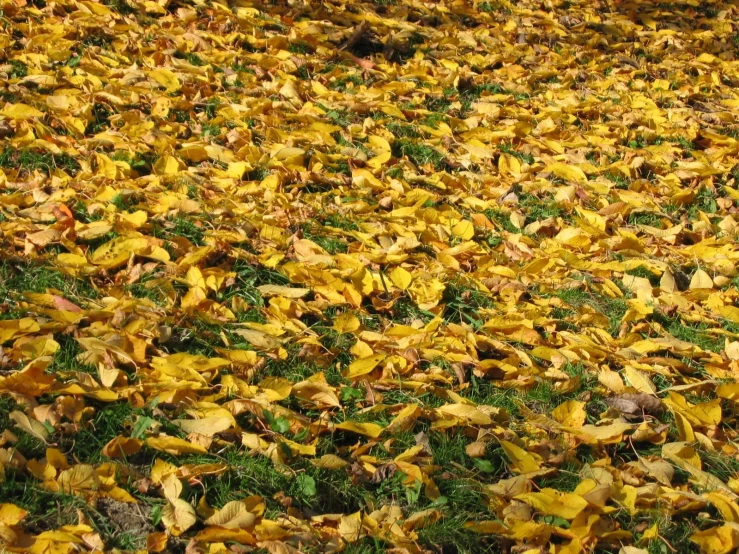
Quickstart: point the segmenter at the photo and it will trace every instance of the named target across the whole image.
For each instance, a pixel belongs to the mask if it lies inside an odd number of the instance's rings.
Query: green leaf
[[[302,497],[309,498],[316,496],[317,492],[316,483],[313,477],[312,477],[304,473],[298,476],[296,480],[297,491],[297,495]]]
[[[148,429],[157,421],[152,418],[147,416],[140,416],[137,420],[132,430],[131,435],[132,438],[141,438]]]
[[[360,399],[364,396],[364,392],[359,389],[351,387],[345,387],[347,386],[341,388],[341,401],[347,402],[355,400]]]
[[[495,469],[494,465],[488,460],[486,460],[479,458],[473,458],[473,462],[476,467],[481,471],[485,473],[494,473]]]

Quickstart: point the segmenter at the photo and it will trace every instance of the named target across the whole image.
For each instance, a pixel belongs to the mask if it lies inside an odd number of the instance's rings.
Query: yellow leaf
[[[474,224],[470,221],[464,220],[457,223],[457,224],[452,227],[451,231],[453,235],[460,238],[464,240],[470,240],[474,235]]]
[[[458,403],[445,405],[436,410],[445,416],[450,416],[455,417],[475,425],[488,425],[492,423],[492,419],[488,415],[472,405]]]
[[[739,524],[732,522],[728,522],[723,525],[697,532],[690,537],[690,541],[698,545],[702,554],[728,554],[736,549],[739,545]]]
[[[540,467],[533,456],[515,444],[510,442],[501,440],[500,443],[507,457],[510,459],[518,473],[527,473],[539,471]]]
[[[104,491],[104,495],[109,497],[119,502],[121,502],[133,504],[137,504],[138,502],[133,496],[124,489],[115,485],[114,487]]]
[[[153,166],[154,172],[158,175],[174,175],[186,168],[185,164],[173,156],[165,155],[160,157]]]
[[[225,431],[234,425],[233,417],[221,416],[206,417],[201,419],[181,419],[173,420],[172,423],[181,428],[186,433],[196,433],[211,437],[217,433]]]
[[[148,76],[156,82],[167,89],[167,92],[172,92],[177,90],[182,87],[180,81],[178,78],[173,72],[167,69],[162,68],[148,71]]]
[[[546,167],[546,171],[550,172],[558,177],[567,181],[579,183],[587,183],[588,179],[584,172],[579,167],[566,164],[560,162],[556,162]]]
[[[739,401],[739,383],[724,383],[717,386],[715,390],[717,396],[721,398],[728,399],[734,401],[734,402]]]
[[[622,441],[624,432],[632,428],[631,425],[622,421],[615,421],[607,425],[598,426],[587,424],[578,429],[572,429],[575,434],[584,439],[589,443],[614,444]]]
[[[21,336],[38,332],[41,329],[37,321],[31,318],[24,318],[16,320],[0,320],[0,344]]]
[[[412,281],[412,274],[403,268],[399,266],[393,269],[388,275],[393,284],[398,288],[402,290],[406,290],[410,285]]]
[[[622,372],[633,388],[634,387],[638,392],[654,395],[658,389],[656,387],[647,374],[628,365]]]
[[[13,504],[7,503],[2,503],[0,506],[0,524],[9,525],[16,525],[27,515],[27,511]]]
[[[44,117],[44,113],[31,106],[21,103],[16,104],[7,104],[0,113],[11,119],[20,120]]]
[[[586,420],[585,403],[577,400],[567,400],[552,410],[552,418],[565,426],[578,428],[583,426]]]
[[[257,288],[263,296],[282,296],[286,298],[292,298],[294,299],[301,298],[311,292],[309,288],[300,288],[277,285],[262,285]]]
[[[338,530],[343,540],[349,543],[355,542],[362,538],[365,534],[362,527],[362,516],[361,512],[356,512],[350,515],[342,515],[338,526]]]
[[[341,404],[333,389],[323,380],[314,379],[315,376],[307,380],[297,383],[292,386],[292,393],[299,398],[312,403],[319,407],[340,407]]]
[[[315,456],[316,452],[316,447],[312,445],[308,445],[299,443],[285,438],[282,438],[277,441],[285,445],[289,448],[293,455],[299,454],[309,456]]]
[[[349,379],[353,379],[360,376],[365,375],[373,371],[378,364],[386,358],[385,354],[378,353],[371,356],[356,360],[350,364],[345,373],[345,377]]]
[[[100,484],[100,479],[94,468],[90,465],[80,464],[61,472],[58,478],[58,482],[60,487],[63,492],[70,493],[86,490],[94,490],[98,488]]]
[[[151,469],[150,475],[152,480],[155,484],[161,484],[163,480],[167,475],[171,474],[176,473],[178,469],[175,465],[165,461],[157,457]]]
[[[732,322],[732,323],[739,324],[739,307],[731,305],[726,305],[719,308],[718,309],[719,314],[724,318]]]
[[[357,330],[361,326],[359,319],[355,315],[345,312],[335,318],[333,324],[333,329],[339,333],[349,333]]]
[[[597,373],[599,382],[612,391],[618,394],[623,393],[625,386],[621,377],[618,373],[607,368],[605,368]]]
[[[674,293],[677,289],[677,285],[673,274],[668,270],[663,273],[660,279],[660,288],[664,291],[670,293]]]
[[[197,517],[194,508],[189,503],[182,499],[176,498],[165,505],[161,513],[161,520],[169,532],[174,536],[179,536],[196,523]]]
[[[219,510],[203,522],[207,525],[214,525],[230,529],[252,529],[256,520],[256,516],[248,510],[247,504],[242,501],[231,501],[226,504]]]
[[[191,454],[204,454],[208,452],[204,447],[197,445],[176,437],[164,436],[158,437],[150,437],[146,439],[146,444],[151,448],[174,455]]]
[[[711,277],[703,269],[698,269],[693,275],[690,282],[689,289],[712,289],[714,285]]]
[[[179,498],[182,492],[183,488],[182,482],[177,477],[175,473],[168,473],[161,478],[160,484],[161,484],[164,497],[170,501]]]
[[[30,418],[22,412],[18,411],[13,411],[7,416],[12,420],[16,422],[16,426],[45,443],[46,443],[49,438],[49,432],[43,424],[35,419]]]
[[[141,440],[134,438],[121,436],[117,436],[107,443],[102,450],[102,454],[107,457],[114,458],[126,458],[140,451],[143,447],[143,443]]]
[[[359,434],[368,436],[372,438],[376,438],[380,436],[383,431],[382,427],[373,423],[362,423],[349,421],[345,421],[336,425],[334,428],[349,431]]]
[[[636,506],[637,494],[637,489],[629,485],[623,485],[619,487],[615,487],[612,496],[613,500],[625,508],[632,515],[636,514],[638,510]]]
[[[152,107],[151,114],[152,116],[165,118],[168,116],[172,103],[170,99],[164,96],[161,96],[157,98]]]
[[[148,552],[152,552],[157,553],[164,551],[166,549],[169,538],[165,532],[156,532],[154,533],[150,533],[146,538],[146,548]]]
[[[317,467],[324,469],[331,469],[333,470],[340,469],[350,464],[340,457],[333,454],[326,454],[310,462]]]
[[[648,541],[659,537],[659,528],[657,523],[654,523],[653,525],[646,529],[642,535],[641,540],[646,540]]]
[[[718,511],[725,521],[730,522],[739,523],[739,505],[737,505],[736,499],[731,497],[724,493],[714,491],[706,494],[710,501]]]
[[[535,510],[545,515],[550,515],[569,520],[573,519],[588,507],[588,502],[580,496],[573,493],[568,493],[549,488],[544,488],[539,492],[522,494],[514,497],[515,499],[526,503],[535,508]]]
[[[227,529],[215,526],[213,527],[208,527],[199,532],[195,537],[196,541],[204,543],[215,543],[222,544],[226,542],[232,542],[241,545],[256,545],[257,541],[254,535],[243,529]],[[223,552],[222,549],[212,549],[208,552]],[[283,553],[275,550],[279,554]]]

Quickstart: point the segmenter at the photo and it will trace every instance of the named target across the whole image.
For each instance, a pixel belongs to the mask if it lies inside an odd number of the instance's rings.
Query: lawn
[[[195,0],[6,0],[0,7],[0,540],[2,551],[53,554],[116,552],[199,553],[579,554],[728,554],[739,547],[739,240],[739,7],[733,3],[576,1],[287,0],[271,2]]]

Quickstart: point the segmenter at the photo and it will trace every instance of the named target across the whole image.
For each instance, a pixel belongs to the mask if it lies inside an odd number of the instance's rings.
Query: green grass
[[[412,299],[408,296],[401,296],[392,306],[391,310],[392,320],[404,323],[410,323],[416,320],[420,320],[427,324],[435,315],[418,307]]]
[[[91,374],[97,376],[97,368],[93,365],[85,364],[81,363],[77,360],[77,356],[83,353],[83,350],[75,339],[71,335],[56,333],[54,337],[60,346],[53,356],[53,360],[47,371],[52,373],[69,372],[74,372],[78,371]]]
[[[347,75],[349,76],[344,76],[337,79],[331,83],[330,88],[337,91],[344,92],[353,88],[359,87],[360,85],[364,84],[364,80],[358,75]]]
[[[138,411],[124,401],[101,406],[91,420],[69,439],[70,445],[75,444],[75,454],[81,463],[97,464],[107,460],[100,452],[107,442],[120,435],[126,435],[133,426],[135,415]]]
[[[421,124],[428,126],[432,128],[437,129],[440,123],[444,122],[445,118],[445,115],[440,113],[432,113],[421,120]]]
[[[573,492],[583,479],[580,473],[583,463],[577,459],[572,461],[567,461],[559,467],[554,475],[542,478],[538,483],[540,488],[553,488],[560,491]]]
[[[46,444],[34,436],[24,431],[19,427],[10,419],[9,414],[14,411],[23,411],[23,406],[19,404],[9,396],[0,395],[0,430],[7,429],[11,431],[18,437],[18,441],[13,445],[18,452],[28,459],[44,457],[46,449]],[[2,491],[2,481],[0,481],[0,491]]]
[[[248,172],[244,175],[244,179],[250,181],[261,181],[271,174],[271,171],[265,167],[261,166],[258,166],[252,170]]]
[[[273,461],[263,456],[246,455],[235,448],[227,448],[217,457],[207,455],[177,459],[179,463],[211,463],[226,462],[230,468],[227,472],[217,476],[205,476],[202,481],[208,503],[214,507],[221,507],[230,501],[240,499],[255,494],[262,496],[267,504],[267,517],[284,511],[275,496],[282,492],[283,497],[290,497],[294,505],[309,508],[319,513],[349,513],[360,510],[370,510],[394,500],[404,505],[408,502],[404,488],[397,478],[388,480],[369,490],[364,485],[354,481],[347,469],[331,470],[318,468],[300,457],[290,461],[291,472],[276,472]],[[201,497],[203,488],[188,488],[184,496],[193,502]],[[305,485],[311,482],[320,485],[314,488]]]
[[[85,132],[86,135],[94,135],[104,131],[110,127],[110,117],[115,113],[108,104],[98,103],[94,103],[91,115],[86,127]]]
[[[327,227],[332,227],[344,230],[345,231],[359,231],[360,229],[359,225],[351,219],[338,214],[329,214],[321,216],[320,220],[323,225]]]
[[[510,215],[511,214],[498,209],[488,208],[483,213],[490,221],[500,229],[502,229],[510,233],[518,234],[523,232],[510,221]]]
[[[451,507],[442,519],[435,523],[424,527],[418,531],[422,543],[436,546],[440,552],[455,554],[491,554],[501,552],[500,539],[494,536],[480,535],[463,527],[467,521],[465,515],[460,514]]]
[[[424,108],[430,112],[434,112],[438,114],[442,114],[446,113],[449,109],[452,103],[450,99],[445,96],[444,97],[434,96],[428,96],[424,103]]]
[[[696,220],[700,211],[709,214],[715,214],[718,210],[718,205],[716,201],[716,192],[706,187],[702,187],[697,193],[693,201],[687,205],[679,205],[672,203],[663,204],[663,210],[675,217],[686,217],[690,220]]]
[[[130,152],[122,150],[117,150],[108,156],[114,161],[125,161],[137,175],[142,176],[148,175],[152,172],[152,168],[159,156],[154,151],[144,152]],[[176,110],[172,110],[173,113],[178,111]],[[176,118],[181,116],[176,114]]]
[[[622,174],[614,173],[608,172],[610,173],[604,174],[606,178],[614,183],[617,189],[625,190],[629,188],[630,180]]]
[[[327,252],[332,255],[339,253],[346,253],[348,248],[347,243],[343,240],[337,237],[333,236],[327,234],[320,222],[313,220],[307,222],[301,226],[303,234],[303,238],[313,241]]]
[[[259,352],[255,367],[234,364],[212,379],[212,390],[194,389],[170,402],[157,403],[157,390],[144,380],[150,364],[117,364],[131,397],[106,404],[85,396],[73,422],[67,416],[49,440],[75,463],[103,464],[102,446],[118,435],[143,438],[157,429],[184,438],[174,421],[233,399],[255,402],[236,417],[239,428],[216,436],[208,454],[175,456],[146,448],[120,463],[117,483],[150,507],[151,528],[162,531],[160,487],[141,493],[136,482],[158,457],[181,467],[226,463],[224,474],[182,479],[184,500],[194,505],[204,498],[214,509],[255,494],[265,498],[267,519],[280,520],[290,506],[304,515],[366,513],[390,505],[407,516],[422,510],[437,509],[440,519],[415,528],[417,548],[434,554],[514,552],[539,547],[470,531],[468,522],[503,519],[507,515],[487,487],[518,474],[499,441],[511,440],[542,456],[541,467],[553,470],[530,480],[527,487],[574,491],[586,465],[608,458],[616,470],[637,459],[661,455],[661,445],[630,440],[601,446],[569,445],[572,433],[525,420],[530,411],[545,417],[566,399],[584,402],[587,424],[600,424],[608,390],[597,381],[598,369],[607,365],[620,372],[629,345],[644,338],[670,335],[713,353],[711,364],[728,363],[720,330],[736,333],[739,327],[701,310],[720,300],[737,303],[730,288],[712,296],[689,290],[690,314],[661,305],[644,320],[621,326],[631,297],[624,285],[632,275],[659,286],[660,276],[644,265],[625,271],[604,269],[607,262],[642,259],[629,251],[610,252],[619,228],[644,236],[640,226],[686,225],[682,233],[662,252],[677,274],[676,251],[704,240],[729,249],[731,237],[719,234],[717,223],[732,212],[725,184],[739,169],[702,180],[691,203],[671,204],[674,192],[657,181],[679,169],[653,159],[658,145],[680,160],[701,160],[712,139],[693,130],[666,129],[662,137],[642,126],[604,150],[580,146],[568,154],[598,165],[601,177],[564,204],[552,194],[565,180],[536,181],[553,154],[526,135],[560,92],[587,104],[588,80],[610,63],[579,47],[572,51],[563,37],[525,37],[545,61],[574,59],[585,70],[573,77],[521,75],[517,85],[492,82],[500,63],[470,54],[461,71],[438,70],[444,54],[470,45],[444,40],[446,27],[464,29],[484,47],[485,26],[523,15],[539,18],[556,6],[504,6],[492,0],[445,10],[412,9],[397,0],[371,0],[370,7],[383,19],[421,28],[428,36],[406,32],[380,37],[383,25],[373,22],[359,40],[377,43],[335,52],[367,6],[347,6],[342,16],[328,5],[314,6],[338,27],[325,36],[309,32],[306,10],[281,8],[269,18],[267,3],[245,11],[225,52],[169,52],[181,67],[196,66],[203,81],[194,92],[191,78],[167,95],[174,107],[153,133],[167,133],[173,144],[193,140],[227,145],[229,130],[249,128],[246,144],[231,144],[236,160],[248,160],[255,167],[232,180],[243,214],[217,193],[226,180],[199,181],[219,174],[224,162],[192,162],[185,176],[151,175],[158,156],[150,139],[126,131],[152,109],[151,93],[121,95],[107,81],[105,88],[123,99],[98,94],[84,112],[84,138],[49,114],[24,124],[42,140],[48,127],[62,146],[80,138],[130,167],[114,198],[97,194],[106,181],[87,183],[87,166],[68,155],[0,145],[0,165],[9,176],[1,219],[5,250],[23,249],[23,225],[36,225],[33,203],[46,192],[70,206],[78,223],[108,220],[117,228],[94,240],[65,235],[87,252],[129,231],[119,226],[120,213],[148,209],[158,194],[188,195],[207,212],[154,214],[140,230],[162,240],[173,261],[143,274],[131,284],[131,269],[90,266],[91,275],[74,279],[52,266],[67,242],[57,241],[39,251],[41,260],[0,259],[0,319],[35,317],[60,345],[44,372],[64,384],[99,378],[97,366],[82,363],[79,337],[129,332],[146,342],[146,357],[181,352],[216,357],[226,348]],[[118,529],[99,508],[79,497],[51,492],[25,472],[7,466],[0,482],[0,497],[31,511],[22,526],[31,535],[85,519],[105,541],[105,550],[142,551],[147,534]],[[603,514],[598,533],[626,528],[649,554],[696,553],[689,537],[722,517],[710,503],[677,507],[646,497],[633,517],[623,507]],[[213,247],[198,267],[234,272],[222,289],[207,296],[234,311],[237,322],[219,322],[179,307],[188,287],[170,272],[184,256],[203,246]],[[296,261],[289,242],[265,244],[255,233],[233,245],[218,239],[214,230],[269,221],[273,216],[290,236],[312,240],[337,260],[332,266],[280,273],[281,264]],[[304,100],[316,101],[307,81],[316,76],[332,91],[312,113],[306,108],[283,119],[279,87],[260,87],[276,75],[256,58],[281,48],[292,54],[279,71],[291,72]],[[542,349],[486,332],[481,325],[499,310],[525,314],[546,346],[580,356],[583,363],[559,364]],[[342,403],[323,410],[294,394],[262,406],[261,381],[275,376],[296,384],[321,372]],[[241,430],[278,443],[282,436],[349,462],[338,470],[319,469],[310,456],[293,456],[284,444],[285,466],[239,445]],[[427,311],[414,292],[400,292],[388,283],[391,255],[445,283],[439,303]],[[556,135],[588,134],[628,109],[627,94],[616,89],[595,114],[568,106]],[[579,220],[574,204],[603,213],[610,225],[587,253],[556,244],[558,230]],[[84,71],[97,51],[119,45],[117,36],[91,28],[69,35],[77,44],[54,65],[72,75]],[[146,29],[140,43],[153,52],[159,44],[155,32],[183,3],[171,4],[161,19],[130,0],[105,0],[123,29],[134,19]],[[25,305],[24,292],[57,294],[88,310],[80,323],[66,326]],[[32,407],[0,395],[0,427],[18,436],[4,445],[29,458],[42,459],[48,446],[16,426],[8,414]],[[679,351],[644,355],[677,359],[682,356],[694,374],[650,372],[662,398],[673,385],[715,378],[707,360]],[[327,294],[319,285],[322,274],[352,282],[355,263],[382,277],[360,301]],[[400,431],[386,430],[377,440],[315,423],[353,421],[387,426],[403,406],[418,403],[422,413]],[[421,443],[425,446],[417,462],[437,484],[442,498],[433,501],[400,471],[387,470],[397,455]],[[445,421],[436,408],[469,401],[494,414],[494,426]],[[685,76],[674,102],[710,106],[730,79],[689,88],[693,74]],[[465,218],[482,209],[494,228],[477,227],[470,243],[444,235],[444,218]],[[739,460],[697,447],[705,470],[725,482],[739,477]],[[260,347],[236,333],[247,322],[285,327],[279,347]],[[385,85],[381,52],[394,71],[412,70],[383,100],[405,109],[401,119],[380,112],[378,91]],[[492,178],[501,154],[529,165],[529,175],[500,198],[508,184]],[[304,168],[286,167],[269,158],[273,144],[296,141],[308,151]],[[24,338],[12,337],[0,348],[0,381],[28,361],[17,356]],[[343,376],[360,351],[387,354],[376,371],[355,380]],[[471,164],[459,146],[469,129],[499,154]],[[335,549],[350,554],[371,554],[402,549],[379,538],[366,537]],[[513,280],[499,277],[494,266],[519,268],[540,256],[542,247],[556,264],[536,275],[521,270]],[[696,428],[717,443],[734,438],[735,408],[725,400],[719,429]],[[654,45],[627,45],[603,24],[590,23],[590,30],[625,47],[624,54],[653,61]],[[342,127],[328,139],[312,144],[291,132],[315,120]],[[0,92],[3,102],[34,102],[49,92],[28,82]],[[381,168],[355,158],[378,155],[369,148],[372,134],[391,141],[393,158]],[[269,284],[313,289],[298,300],[262,295],[258,287]],[[639,150],[647,160],[629,178],[607,167]],[[92,136],[109,130],[139,141],[127,150],[113,150]],[[253,109],[239,122],[227,116],[243,95],[261,89]],[[193,29],[215,29],[209,6],[188,7]],[[4,61],[11,81],[45,69],[32,56],[33,68],[17,60]],[[388,187],[385,192],[358,185],[352,174],[365,165]],[[346,312],[357,316],[363,328],[353,333],[337,333],[332,322]],[[388,199],[394,207],[423,202],[414,222],[388,215]],[[340,57],[375,47],[374,71]],[[171,537],[168,551],[181,552],[204,525],[201,519],[184,537]],[[656,201],[653,212],[620,210],[638,194]],[[61,407],[77,395],[56,391],[32,400]],[[716,396],[707,383],[702,390],[680,391],[689,402],[701,403]],[[586,539],[584,549],[616,554],[622,544]],[[278,190],[252,195],[254,185],[273,174],[281,179]],[[533,511],[531,521],[568,529],[572,522]],[[502,118],[472,112],[479,100],[499,103]],[[318,554],[322,546],[291,537],[288,544],[306,554]],[[613,299],[599,292],[605,278],[616,282],[625,296]],[[511,213],[524,214],[522,227],[549,219],[537,234],[512,224]],[[666,540],[638,541],[645,527],[655,523]],[[444,249],[455,247],[460,269],[444,269]],[[570,537],[556,531],[543,551],[564,548]],[[596,193],[604,178],[616,189],[633,189],[634,195]],[[672,484],[679,490],[698,492],[678,470]],[[638,88],[617,64],[609,69],[628,88]],[[362,466],[365,459],[388,474],[374,480]],[[669,441],[678,440],[673,415],[664,414]],[[707,4],[685,10],[714,18],[718,10]],[[473,440],[486,443],[482,455],[472,458],[466,450]],[[431,131],[449,124],[458,139],[439,138]],[[15,44],[42,18],[33,10]],[[245,388],[225,394],[225,377],[239,381]],[[398,237],[415,235],[421,244],[406,249]],[[730,31],[718,29],[715,44],[731,41]],[[440,184],[427,179],[432,171],[448,171]],[[515,132],[501,144],[495,137],[506,126]],[[33,171],[46,177],[30,195]],[[30,5],[52,14],[45,0],[30,0]],[[370,100],[350,96],[370,86]],[[598,346],[572,346],[577,339],[597,342]],[[572,6],[556,1],[559,18]],[[425,59],[402,66],[418,50]],[[596,324],[583,321],[585,311],[600,318]],[[226,77],[213,61],[238,73]],[[327,45],[330,59],[313,60]],[[739,131],[728,127],[720,131],[739,139]],[[50,178],[59,169],[74,178]],[[131,265],[152,263],[144,254]]]
[[[205,232],[201,224],[196,223],[196,220],[183,216],[177,216],[173,218],[161,221],[155,223],[153,233],[154,237],[170,240],[178,238],[184,238],[196,246],[202,246],[206,243],[204,242]],[[198,221],[208,218],[199,218]]]
[[[660,276],[650,271],[644,264],[633,269],[625,271],[625,274],[637,277],[648,279],[652,285],[656,287],[659,286]]]
[[[288,285],[289,281],[285,276],[276,271],[264,267],[256,263],[252,263],[241,260],[236,260],[230,270],[236,273],[235,283],[219,293],[218,300],[224,302],[228,300],[234,296],[238,296],[253,306],[260,307],[264,305],[261,293],[257,289],[258,286],[267,284],[284,285]]]
[[[104,4],[122,15],[127,15],[136,14],[138,10],[135,5],[129,4],[129,2],[125,0],[103,0],[103,4]]]
[[[724,340],[723,336],[705,332],[710,328],[705,324],[699,324],[687,325],[678,319],[674,319],[666,327],[666,331],[676,338],[690,343],[701,349],[716,352],[723,350],[724,344]]]
[[[216,137],[220,136],[221,132],[221,126],[216,124],[204,123],[202,126],[202,131],[203,137]]]
[[[423,135],[419,129],[414,125],[392,121],[387,124],[386,127],[388,131],[398,138],[421,138]]]
[[[717,452],[713,452],[706,450],[701,450],[700,454],[704,465],[704,470],[718,478],[725,483],[732,479],[737,479],[739,476],[739,460],[730,456],[722,455]]]
[[[82,497],[61,492],[51,492],[37,485],[19,473],[12,472],[0,485],[0,497],[10,499],[16,505],[28,511],[28,515],[23,520],[24,529],[33,533],[55,530],[62,526],[78,524],[80,516],[85,518],[106,544],[106,547],[132,551],[145,547],[145,532],[126,531],[118,526]]]
[[[467,323],[471,324],[475,327],[479,327],[485,320],[480,316],[480,310],[489,310],[493,307],[493,303],[489,296],[476,288],[470,284],[465,283],[460,280],[455,280],[447,283],[442,298],[442,302],[444,305],[443,318],[448,321],[458,323]]]
[[[299,348],[288,349],[288,358],[284,360],[278,360],[268,359],[259,373],[260,378],[271,376],[278,377],[282,377],[292,382],[297,382],[302,381],[323,370],[327,379],[332,385],[338,385],[345,381],[335,368],[318,367],[313,359],[309,359],[299,357]]]
[[[64,525],[75,525],[78,521],[77,510],[87,515],[93,515],[93,510],[84,499],[70,494],[50,492],[38,486],[23,476],[13,472],[4,482],[0,483],[0,497],[12,500],[14,504],[28,511],[29,515],[23,520],[24,527],[38,532],[55,529]]]
[[[645,225],[660,228],[662,228],[662,220],[663,218],[660,214],[652,212],[632,212],[628,217],[628,221],[630,225]]]
[[[179,109],[172,109],[169,113],[171,118],[175,121],[179,123],[186,123],[191,120],[191,116],[189,110]]]
[[[500,152],[508,154],[513,156],[522,162],[532,164],[536,161],[532,155],[515,150],[511,144],[503,144],[499,146]]]
[[[628,304],[624,298],[612,298],[578,288],[568,288],[558,291],[556,294],[564,303],[576,309],[584,305],[587,305],[607,317],[609,321],[609,331],[612,336],[618,335],[621,320],[628,309]]]
[[[565,221],[572,222],[572,219],[566,211],[559,207],[551,194],[545,193],[540,197],[523,192],[518,194],[519,200],[519,206],[526,215],[525,225],[526,224],[551,218],[563,218]]]
[[[160,306],[167,306],[170,302],[170,293],[174,291],[171,280],[165,276],[159,275],[155,273],[149,272],[142,275],[137,282],[126,286],[127,291],[137,298],[149,300]]]
[[[45,293],[50,290],[57,291],[62,295],[73,301],[78,298],[85,299],[94,299],[100,296],[96,289],[92,287],[89,281],[73,277],[60,272],[52,267],[42,265],[37,262],[22,260],[0,259],[0,302],[14,302],[17,297],[24,292]]]
[[[182,55],[183,58],[189,62],[193,66],[199,67],[207,65],[207,63],[201,57],[194,53],[190,52]]]
[[[414,142],[407,139],[400,139],[394,141],[392,145],[392,155],[398,158],[406,157],[416,165],[419,166],[430,164],[437,170],[442,170],[445,166],[445,155],[434,148],[422,143]]]
[[[11,66],[11,70],[9,71],[8,76],[11,79],[22,79],[28,75],[28,66],[20,60],[10,60],[9,65]]]
[[[61,170],[73,176],[79,171],[80,167],[79,163],[71,155],[64,153],[57,154],[46,151],[27,148],[21,149],[10,147],[6,147],[0,154],[0,167],[7,169],[15,169],[24,174],[37,170],[48,175],[57,170]]]
[[[649,541],[642,541],[639,546],[646,549],[649,554],[673,554],[677,551],[681,554],[698,554],[699,550],[696,545],[689,540],[691,535],[700,530],[701,518],[691,518],[680,515],[671,517],[664,511],[659,503],[656,509],[642,511],[637,515],[631,516],[624,512],[617,515],[617,520],[625,529],[632,529],[640,524],[645,529],[656,524],[661,538],[656,538]],[[636,534],[636,538],[641,538],[640,534]]]
[[[308,54],[312,52],[313,48],[307,43],[299,41],[291,42],[288,46],[288,51],[294,54]]]
[[[346,110],[342,110],[332,109],[320,103],[316,103],[318,107],[325,112],[325,116],[330,122],[343,128],[350,126],[352,114]]]

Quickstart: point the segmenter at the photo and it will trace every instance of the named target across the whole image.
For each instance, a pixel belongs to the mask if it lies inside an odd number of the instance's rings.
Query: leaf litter
[[[737,216],[739,145],[736,5],[727,3],[533,2],[283,2],[7,0],[2,3],[0,119],[0,540],[9,552],[518,552],[727,553],[739,547],[739,457],[736,442],[739,348]]]

